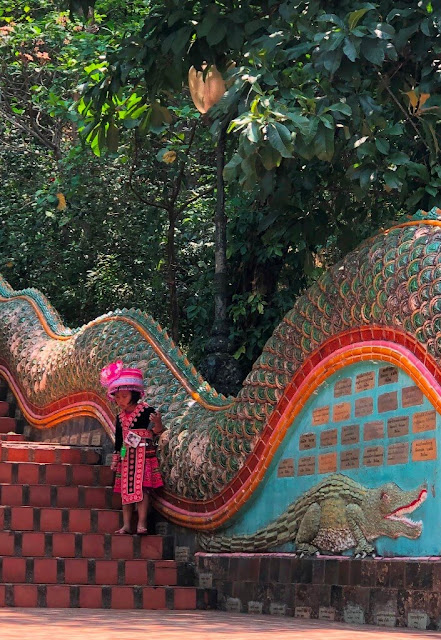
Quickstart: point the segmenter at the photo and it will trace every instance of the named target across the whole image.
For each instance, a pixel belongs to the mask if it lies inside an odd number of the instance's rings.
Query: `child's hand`
[[[120,454],[113,454],[111,463],[110,468],[112,471],[116,471],[120,460]]]
[[[155,434],[156,434],[160,433],[163,429],[161,414],[156,411],[150,414],[150,420],[152,425],[152,429]]]

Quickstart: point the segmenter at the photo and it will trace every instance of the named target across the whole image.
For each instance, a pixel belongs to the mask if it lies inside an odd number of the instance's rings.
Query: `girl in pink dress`
[[[111,467],[116,473],[114,491],[121,494],[123,515],[123,527],[114,533],[130,536],[133,505],[137,504],[138,518],[137,533],[143,535],[147,533],[147,520],[150,492],[163,486],[156,454],[155,438],[163,431],[161,416],[155,409],[141,400],[144,394],[143,376],[141,370],[124,368],[121,360],[104,367],[100,375],[101,384],[107,388],[108,397],[116,403],[119,409],[115,426],[115,449]]]

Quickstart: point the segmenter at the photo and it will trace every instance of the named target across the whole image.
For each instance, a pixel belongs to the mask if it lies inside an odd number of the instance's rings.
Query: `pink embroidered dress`
[[[160,488],[163,484],[159,469],[159,465],[156,455],[156,448],[153,441],[154,434],[151,429],[150,416],[155,410],[144,402],[140,402],[130,414],[122,411],[117,415],[115,430],[115,453],[123,453],[125,447],[126,452],[117,466],[114,491],[121,494],[122,504],[132,504],[143,500],[144,490]],[[130,431],[141,438],[137,446],[131,446],[125,442]]]

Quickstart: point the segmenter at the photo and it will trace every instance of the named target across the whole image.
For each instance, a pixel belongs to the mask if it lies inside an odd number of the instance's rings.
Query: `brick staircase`
[[[10,408],[7,401],[0,402],[0,607],[66,607],[140,609],[202,609],[215,607],[215,592],[211,589],[195,588],[194,583],[194,570],[191,564],[173,561],[174,544],[172,536],[120,536],[110,533],[123,525],[119,498],[112,491],[113,474],[108,467],[100,465],[100,452],[96,448],[25,442],[23,436],[10,432],[15,430],[15,419],[9,416]]]

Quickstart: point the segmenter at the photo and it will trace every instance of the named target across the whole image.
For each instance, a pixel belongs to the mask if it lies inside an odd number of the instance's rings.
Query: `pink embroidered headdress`
[[[132,368],[124,368],[123,361],[119,360],[108,365],[101,370],[100,377],[101,385],[107,388],[107,395],[111,400],[118,389],[138,391],[143,397],[144,393],[143,375],[141,370]]]

